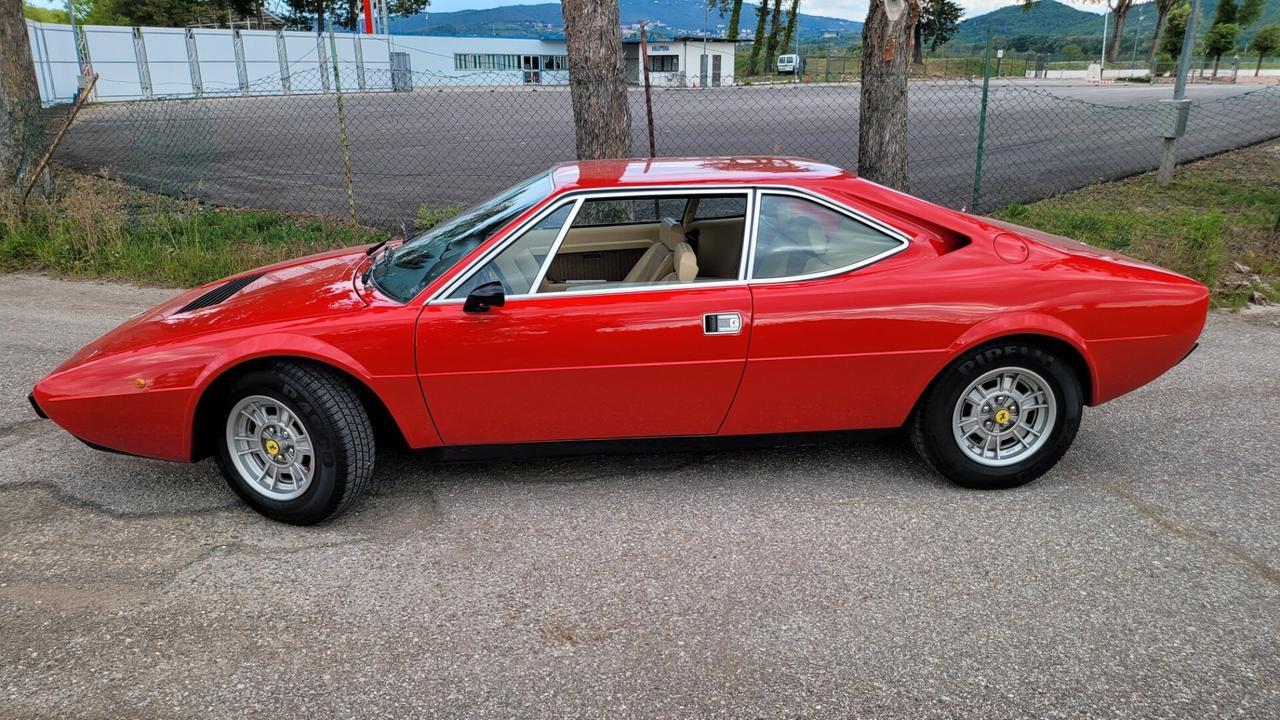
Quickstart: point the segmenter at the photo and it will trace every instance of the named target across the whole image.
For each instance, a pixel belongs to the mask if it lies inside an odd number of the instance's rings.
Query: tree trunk
[[[729,21],[727,33],[727,39],[736,42],[739,37],[739,28],[741,12],[744,0],[734,0]]]
[[[799,0],[792,0],[788,13],[787,21],[782,41],[780,47],[783,54],[789,53],[794,36],[797,19]]]
[[[1219,66],[1221,55],[1214,56],[1211,79],[1216,79],[1218,74]]]
[[[1261,66],[1263,62],[1264,56],[1260,52],[1258,59],[1257,65],[1255,69],[1255,77],[1259,77],[1260,73]]]
[[[914,24],[918,21],[918,5],[916,0],[872,0],[862,35],[861,90],[858,161],[858,173],[864,178],[903,191],[907,191],[907,79]]]
[[[1160,3],[1157,3],[1157,11],[1158,13],[1151,46],[1147,55],[1147,64],[1151,71],[1151,76],[1154,81],[1157,73],[1157,61],[1158,49],[1163,37],[1167,23],[1167,17],[1168,13],[1167,9],[1160,7]]]
[[[764,65],[765,72],[776,72],[776,68],[775,61],[781,21],[781,8],[782,0],[775,0],[772,10]]]
[[[766,24],[769,13],[769,0],[761,0],[760,4],[757,8],[757,25],[753,40],[751,53],[749,61],[749,74],[755,74],[757,71],[761,48],[765,43],[765,34]]]
[[[0,184],[0,189],[21,187],[42,153],[43,139],[40,100],[32,55],[24,17],[22,0],[0,0],[0,68]]]
[[[563,0],[562,6],[575,130],[577,155],[579,159],[619,158],[629,156],[631,121],[625,80],[618,4],[616,0]]]
[[[1118,0],[1113,10],[1113,25],[1106,50],[1106,60],[1112,63],[1116,62],[1123,44],[1123,35],[1126,16],[1132,4],[1132,0]]]
[[[913,31],[912,63],[918,65],[923,64],[922,45],[923,47],[923,24],[918,21],[914,24]]]

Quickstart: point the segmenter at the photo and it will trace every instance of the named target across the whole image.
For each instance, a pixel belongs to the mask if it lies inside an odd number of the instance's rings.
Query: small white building
[[[734,85],[734,64],[736,43],[724,38],[709,38],[686,36],[667,40],[647,40],[647,54],[649,59],[650,81],[654,86],[707,87]],[[624,40],[624,55],[628,82],[635,83],[641,82],[640,72],[641,48],[638,40]]]

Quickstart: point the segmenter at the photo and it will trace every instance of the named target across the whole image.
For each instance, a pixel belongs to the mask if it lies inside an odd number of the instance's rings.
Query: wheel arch
[[[910,418],[948,370],[974,349],[995,343],[1023,343],[1042,347],[1064,360],[1080,384],[1082,396],[1086,405],[1092,405],[1096,386],[1095,372],[1082,346],[1056,333],[1039,330],[1024,330],[986,336],[980,339],[962,343],[958,341],[958,347],[948,354],[949,359],[933,376],[916,399],[908,416]]]
[[[191,460],[195,461],[210,456],[216,451],[212,439],[218,434],[210,431],[211,425],[219,422],[216,412],[227,389],[239,378],[250,372],[266,369],[279,360],[325,368],[341,377],[356,394],[374,427],[375,436],[379,442],[388,441],[394,446],[405,447],[409,445],[401,428],[386,405],[361,377],[341,365],[305,355],[279,354],[267,354],[244,359],[221,368],[209,377],[195,404],[191,417]]]

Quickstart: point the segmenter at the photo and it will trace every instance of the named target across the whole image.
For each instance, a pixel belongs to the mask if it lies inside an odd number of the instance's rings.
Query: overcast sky
[[[865,19],[868,5],[867,0],[802,0],[801,5],[802,12],[861,21]],[[524,4],[534,4],[548,0],[432,0],[429,11],[444,12],[456,10],[493,7],[501,5]],[[1011,0],[957,0],[965,8],[967,16],[980,14],[1011,4]],[[1100,12],[1107,7],[1105,2],[1086,3],[1063,0],[1084,11]],[[746,0],[750,5],[753,0]]]

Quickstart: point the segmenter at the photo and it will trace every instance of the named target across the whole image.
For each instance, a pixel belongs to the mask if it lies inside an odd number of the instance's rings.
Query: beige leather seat
[[[676,246],[673,256],[673,271],[664,276],[663,281],[691,282],[697,278],[699,268],[696,255],[689,243],[680,241]]]
[[[659,229],[659,240],[650,247],[628,273],[623,280],[627,283],[657,282],[675,270],[674,253],[677,246],[684,243],[684,230],[681,223],[671,218],[662,218]]]

